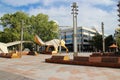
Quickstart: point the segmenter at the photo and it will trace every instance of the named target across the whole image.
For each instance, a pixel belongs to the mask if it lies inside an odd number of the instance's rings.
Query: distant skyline
[[[117,22],[118,17],[117,14],[118,16],[117,8],[118,10],[117,3],[118,5],[118,0],[0,0],[0,17],[4,15],[4,14],[11,13],[15,13],[17,11],[22,11],[27,13],[31,16],[32,15],[36,15],[40,13],[46,14],[48,15],[50,20],[55,20],[61,26],[71,26],[72,28],[72,21],[71,6],[73,2],[76,2],[79,7],[77,8],[79,9],[78,14],[78,26],[83,26],[88,28],[92,28],[93,27],[97,28],[97,30],[101,31],[101,22],[104,22],[105,34],[111,35],[109,34],[114,34],[115,28],[119,27],[118,26],[118,20]]]

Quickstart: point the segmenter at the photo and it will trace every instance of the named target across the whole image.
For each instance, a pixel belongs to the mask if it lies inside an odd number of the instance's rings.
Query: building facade
[[[78,52],[89,51],[93,51],[94,48],[93,47],[90,43],[90,42],[92,39],[92,37],[98,32],[96,30],[84,27],[77,27],[77,33],[76,37],[77,35],[77,40]],[[62,29],[61,32],[61,38],[65,40],[66,44],[67,48],[68,46],[69,51],[73,51],[74,50],[73,47],[73,28],[68,28],[66,29]]]

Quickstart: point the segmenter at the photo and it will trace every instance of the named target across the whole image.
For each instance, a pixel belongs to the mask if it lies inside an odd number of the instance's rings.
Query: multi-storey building
[[[77,40],[78,50],[79,52],[86,51],[93,51],[93,47],[90,43],[90,40],[92,40],[92,37],[98,32],[94,29],[92,29],[84,27],[77,27]],[[73,51],[73,28],[65,28],[67,29],[62,29],[61,32],[61,38],[65,40],[66,44],[66,46],[70,49],[68,50]]]

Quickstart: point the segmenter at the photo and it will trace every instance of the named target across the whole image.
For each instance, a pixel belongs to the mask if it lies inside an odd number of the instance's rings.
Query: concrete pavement
[[[28,56],[26,55],[21,58],[14,59],[0,58],[0,80],[120,80],[120,69],[112,68],[95,67],[86,66],[70,65],[59,64],[47,63],[44,62],[45,58],[49,58],[52,56],[50,55],[45,55],[41,54],[37,56]],[[80,55],[82,55],[81,53]]]
[[[0,70],[0,80],[34,80],[29,78],[19,75],[15,74],[13,74],[13,73]]]

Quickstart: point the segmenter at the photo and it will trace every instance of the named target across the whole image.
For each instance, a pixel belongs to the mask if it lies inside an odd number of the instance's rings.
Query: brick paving
[[[37,56],[22,56],[22,58],[10,59],[4,58],[0,58],[0,80],[120,80],[120,69],[116,68],[111,68],[97,67],[83,66],[73,65],[57,64],[49,63],[45,63],[44,60],[51,57],[51,55],[45,55],[41,54]]]

